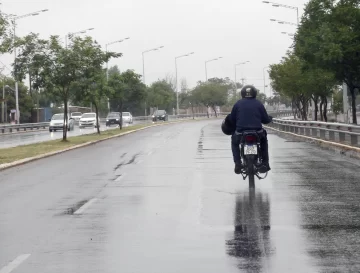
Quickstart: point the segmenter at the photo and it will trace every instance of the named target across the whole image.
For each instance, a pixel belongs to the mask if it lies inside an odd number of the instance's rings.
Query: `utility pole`
[[[242,86],[244,86],[245,82],[245,78],[243,78],[241,79],[242,83]]]

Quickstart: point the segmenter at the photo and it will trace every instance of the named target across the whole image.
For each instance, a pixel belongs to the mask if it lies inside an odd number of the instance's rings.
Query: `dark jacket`
[[[267,124],[271,122],[272,118],[268,116],[267,112],[264,106],[261,102],[256,99],[247,98],[243,98],[236,103],[233,108],[231,114],[231,120],[236,126],[236,130],[240,132],[244,130],[258,130],[262,129],[262,124]]]

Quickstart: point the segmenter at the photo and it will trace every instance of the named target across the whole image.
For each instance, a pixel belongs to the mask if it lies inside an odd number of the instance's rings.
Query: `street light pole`
[[[130,39],[130,37],[126,37],[126,38],[119,40],[118,40],[105,44],[105,49],[106,53],[108,52],[107,47],[108,49],[108,46],[116,43],[120,43],[126,40]],[[108,61],[107,59],[106,66],[106,79],[108,83],[109,74],[108,73]],[[110,113],[110,100],[108,97],[108,109]]]
[[[177,65],[177,59],[184,57],[187,57],[195,53],[193,52],[192,52],[176,57],[175,58],[175,70],[176,74],[175,78],[176,84],[175,82],[176,86],[175,85],[176,92],[176,97],[177,111],[177,115],[179,115],[179,106],[178,93],[179,95],[178,88],[178,77],[177,70],[178,72]]]
[[[264,93],[266,96],[266,84],[265,73],[265,69],[269,67],[267,66],[263,68],[263,74],[264,88]]]
[[[281,32],[281,33],[286,35],[286,34],[291,37],[292,37],[296,34],[285,32]]]
[[[243,65],[250,62],[251,61],[246,61],[244,62],[238,63],[234,65],[235,77],[235,87],[236,85],[235,91],[237,90],[237,84],[236,84],[237,82],[237,68],[236,70],[237,66],[242,65]]]
[[[299,9],[298,7],[286,5],[272,2],[268,1],[262,1],[263,3],[268,4],[272,4],[273,7],[280,7],[296,10],[297,14],[297,25],[299,25]]]
[[[218,60],[224,57],[219,57],[206,61],[205,62],[205,70],[206,82],[208,80],[207,71],[207,63],[210,62]]]
[[[130,39],[130,37],[126,37],[126,38],[119,40],[108,43],[105,45],[105,49],[106,53],[108,52],[107,47],[108,49],[108,46],[116,43],[120,43],[126,40]],[[108,80],[108,60],[106,63],[106,72],[107,82]]]
[[[145,85],[145,65],[144,54],[148,52],[155,51],[156,51],[164,47],[165,46],[161,46],[159,47],[147,50],[142,52],[143,68],[143,82]]]
[[[16,70],[16,57],[17,59],[16,50],[16,43],[15,45],[16,39],[16,20],[32,16],[40,15],[38,14],[48,11],[48,9],[43,9],[45,10],[42,10],[34,12],[19,16],[15,16],[12,18],[13,22],[13,33],[14,59],[14,69],[15,89],[16,109],[16,119],[18,124],[20,124],[20,116],[19,105],[18,90],[18,86]]]
[[[296,26],[298,25],[295,23],[285,21],[274,19],[270,19],[270,21],[277,22],[280,24],[284,24]]]
[[[75,32],[69,33],[66,35],[65,36],[65,48],[67,48],[68,44],[68,38],[70,39],[76,35],[77,34],[82,34],[87,32],[88,31],[94,30],[94,28],[89,28],[87,29]]]
[[[158,51],[160,49],[164,47],[165,46],[161,46],[159,47],[150,49],[142,52],[142,56],[143,68],[143,81],[144,85],[146,85],[145,78],[145,58],[144,54],[148,52],[154,51]],[[145,100],[145,116],[147,116],[147,104]]]

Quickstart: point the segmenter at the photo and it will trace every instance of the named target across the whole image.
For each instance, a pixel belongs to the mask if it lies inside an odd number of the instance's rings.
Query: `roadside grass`
[[[71,137],[68,138],[68,141],[64,142],[60,139],[38,143],[8,148],[0,149],[0,164],[9,163],[19,160],[36,156],[65,149],[81,144],[94,141],[104,139],[113,136],[120,135],[126,132],[146,127],[152,124],[141,124],[128,127],[126,127],[121,130],[119,128],[102,131],[100,135],[96,134],[98,133],[84,135]]]

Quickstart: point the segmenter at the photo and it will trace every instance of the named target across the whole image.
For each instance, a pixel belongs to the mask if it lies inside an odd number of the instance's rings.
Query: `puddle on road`
[[[270,213],[270,200],[267,193],[249,191],[249,193],[239,194],[236,199],[234,215],[234,230],[229,239],[225,241],[228,255],[238,259],[237,267],[248,272],[262,272],[264,269],[264,261],[270,256],[275,254],[276,250],[272,245],[270,233],[271,228]]]

